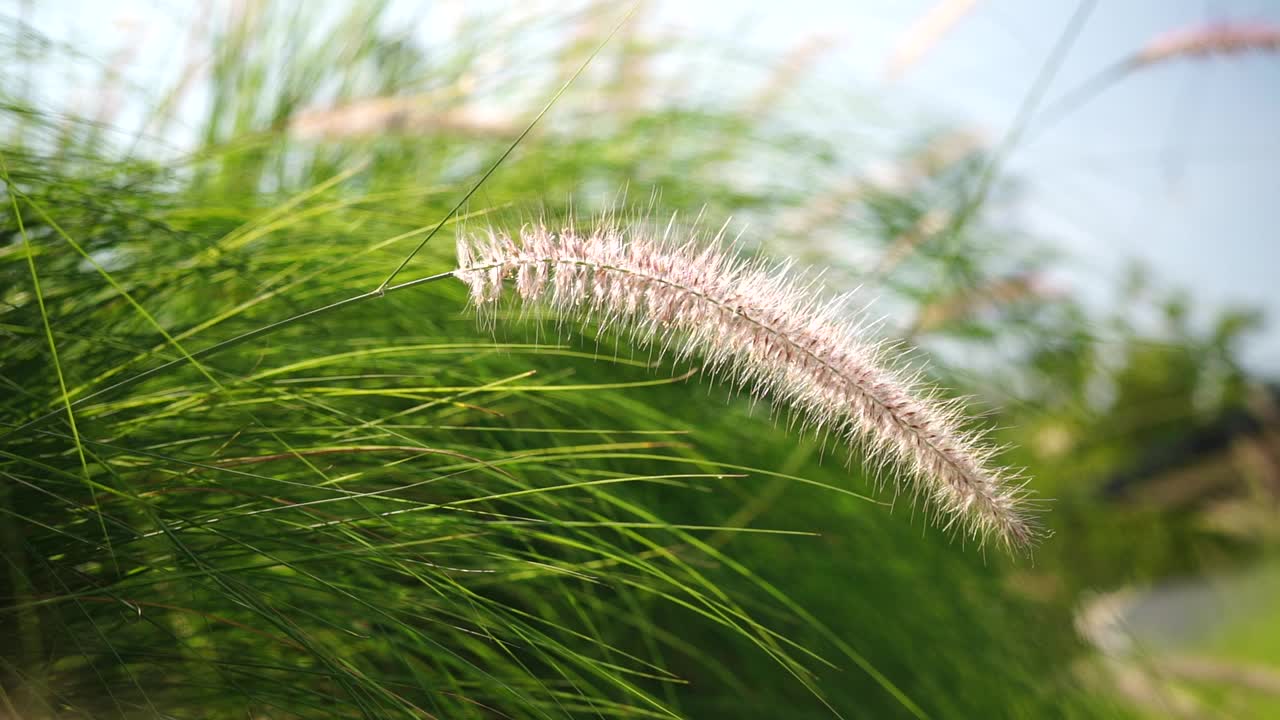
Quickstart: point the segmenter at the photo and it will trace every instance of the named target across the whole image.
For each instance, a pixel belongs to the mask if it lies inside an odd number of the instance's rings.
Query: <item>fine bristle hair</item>
[[[956,528],[982,541],[993,538],[1013,550],[1027,549],[1038,536],[1018,473],[991,462],[998,449],[968,427],[957,402],[940,400],[937,391],[920,385],[918,373],[896,369],[885,343],[873,339],[866,325],[845,310],[845,298],[823,300],[816,283],[794,280],[789,265],[737,259],[725,245],[723,228],[712,240],[677,240],[674,220],[662,230],[643,224],[620,224],[607,218],[588,230],[553,230],[542,223],[528,223],[515,235],[493,229],[459,237],[457,277],[469,285],[471,301],[481,313],[509,293],[522,302],[549,309],[558,318],[583,320],[630,332],[634,339],[681,359],[699,355],[707,370],[758,397],[771,397],[790,406],[805,426],[831,432],[852,452],[863,451],[867,467],[889,467],[950,528]]]

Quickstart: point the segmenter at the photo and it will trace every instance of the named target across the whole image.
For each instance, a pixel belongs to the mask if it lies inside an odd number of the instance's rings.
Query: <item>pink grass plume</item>
[[[664,235],[605,223],[587,234],[571,229],[556,232],[540,224],[527,225],[515,236],[493,230],[459,238],[457,276],[470,287],[472,301],[482,312],[507,295],[549,309],[559,318],[595,321],[600,326],[628,330],[636,340],[673,352],[678,359],[699,355],[709,371],[758,396],[769,396],[790,406],[807,426],[835,434],[852,452],[863,451],[870,466],[892,468],[915,495],[921,496],[945,526],[959,528],[981,541],[994,539],[1015,550],[1029,547],[1037,535],[1018,474],[992,462],[996,449],[967,426],[956,402],[940,400],[913,376],[893,368],[885,343],[870,338],[865,325],[847,315],[843,299],[823,300],[815,286],[794,281],[786,266],[734,259],[722,245],[722,233],[712,241],[674,242],[670,226]]]

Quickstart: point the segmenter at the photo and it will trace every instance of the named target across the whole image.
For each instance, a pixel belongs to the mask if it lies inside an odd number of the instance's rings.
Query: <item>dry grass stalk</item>
[[[560,318],[577,317],[628,330],[638,340],[672,352],[679,358],[700,354],[710,371],[759,396],[769,395],[786,401],[808,426],[833,432],[853,450],[866,449],[872,467],[893,465],[949,526],[960,526],[982,541],[992,537],[1013,548],[1026,548],[1035,537],[1016,475],[991,463],[995,450],[978,434],[965,428],[956,403],[937,400],[933,391],[922,391],[917,378],[889,367],[884,344],[869,339],[864,325],[846,318],[843,299],[823,302],[811,285],[797,284],[782,267],[734,260],[719,247],[720,234],[710,243],[672,243],[670,226],[663,237],[606,224],[585,235],[571,229],[555,232],[541,225],[525,226],[516,238],[497,231],[458,240],[459,277],[470,286],[473,302],[479,309],[492,308],[504,294],[548,307]]]

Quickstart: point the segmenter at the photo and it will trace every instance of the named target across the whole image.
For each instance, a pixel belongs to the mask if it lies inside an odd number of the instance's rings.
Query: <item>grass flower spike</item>
[[[955,403],[938,401],[913,378],[889,366],[883,343],[867,339],[865,327],[847,318],[842,300],[822,301],[813,286],[799,284],[788,276],[787,268],[733,259],[722,249],[719,234],[713,242],[676,243],[640,230],[630,231],[607,224],[586,235],[569,229],[557,233],[541,225],[525,226],[516,237],[493,230],[459,239],[457,276],[470,286],[472,302],[483,311],[507,293],[550,308],[560,318],[574,317],[632,331],[636,338],[682,357],[701,356],[709,369],[756,395],[776,397],[791,406],[808,426],[834,432],[851,450],[865,449],[872,464],[890,464],[948,525],[961,527],[981,540],[993,538],[1013,548],[1028,547],[1036,534],[1023,508],[1022,487],[1015,475],[991,463],[994,449],[965,428]]]

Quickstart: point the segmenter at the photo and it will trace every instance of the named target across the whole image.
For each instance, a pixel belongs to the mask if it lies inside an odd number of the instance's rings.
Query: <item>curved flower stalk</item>
[[[1261,22],[1243,23],[1216,23],[1175,30],[1156,36],[1145,45],[1125,58],[1105,68],[1062,96],[1039,113],[1040,119],[1035,131],[1042,133],[1093,98],[1133,72],[1159,64],[1183,58],[1200,58],[1241,55],[1249,52],[1268,53],[1280,52],[1280,26]]]
[[[950,526],[960,526],[981,540],[993,537],[1011,548],[1026,548],[1035,537],[1016,475],[991,463],[995,450],[965,428],[955,403],[938,401],[913,378],[888,366],[884,344],[867,339],[864,326],[845,318],[842,299],[822,302],[814,288],[789,279],[786,267],[731,259],[718,242],[677,244],[666,238],[606,225],[585,235],[569,228],[557,233],[542,225],[528,225],[515,237],[493,230],[459,239],[457,276],[470,286],[472,302],[482,311],[507,294],[548,307],[559,316],[596,320],[601,325],[629,329],[636,338],[683,357],[700,354],[709,369],[757,395],[771,395],[787,402],[810,427],[832,431],[852,449],[865,449],[873,465],[891,464]]]

